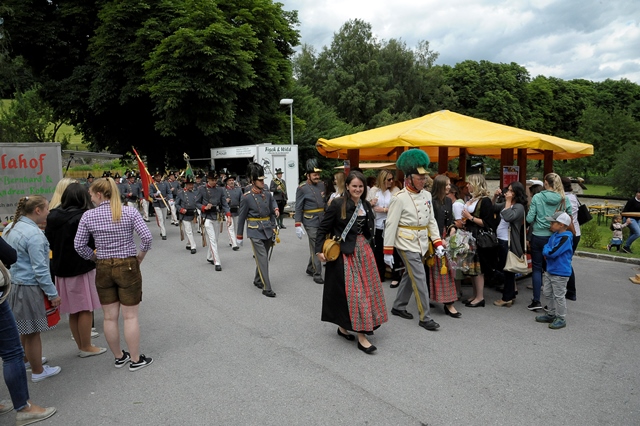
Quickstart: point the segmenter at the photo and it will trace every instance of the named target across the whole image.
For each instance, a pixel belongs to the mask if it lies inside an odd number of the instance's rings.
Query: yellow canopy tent
[[[582,143],[478,119],[449,111],[443,110],[415,119],[329,140],[321,138],[316,144],[318,150],[324,157],[344,159],[349,158],[348,150],[359,150],[359,159],[375,161],[395,161],[401,151],[398,147],[419,147],[428,153],[432,162],[438,161],[440,149],[446,147],[449,159],[457,158],[460,154],[460,149],[465,148],[468,155],[487,156],[499,158],[504,150],[512,149],[515,155],[518,149],[527,149],[527,159],[544,159],[544,151],[552,151],[554,160],[569,159],[593,155],[593,145]]]

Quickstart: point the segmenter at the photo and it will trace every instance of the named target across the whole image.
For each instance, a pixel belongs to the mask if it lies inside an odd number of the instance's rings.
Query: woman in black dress
[[[359,349],[368,354],[373,353],[377,348],[366,339],[370,334],[388,319],[383,290],[378,272],[372,247],[373,238],[375,234],[375,215],[369,202],[366,201],[366,188],[364,174],[353,170],[346,179],[346,192],[344,197],[336,198],[327,209],[319,228],[315,251],[320,261],[326,261],[322,248],[326,236],[341,236],[352,220],[356,211],[355,217],[345,237],[340,243],[341,254],[335,261],[326,263],[325,282],[323,295],[322,320],[338,325],[337,334],[350,341],[356,340],[349,330],[357,333]]]

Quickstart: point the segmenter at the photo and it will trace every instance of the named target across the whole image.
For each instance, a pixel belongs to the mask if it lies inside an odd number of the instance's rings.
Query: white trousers
[[[237,217],[231,216],[231,224],[227,226],[227,231],[229,239],[229,242],[233,248],[238,246],[237,239],[237,233],[236,235],[237,229],[236,230],[237,224]]]
[[[169,208],[170,206],[170,211],[172,222],[172,224],[177,223],[178,223],[178,219],[177,218],[175,204],[174,200],[168,200]]]
[[[184,221],[183,219],[182,223],[184,232],[186,234],[189,244],[188,244],[191,248],[192,249],[196,249],[196,245],[195,240],[193,234],[193,222],[191,221]]]
[[[221,265],[220,260],[217,243],[219,232],[219,222],[216,220],[206,219],[204,226],[208,243],[207,260],[213,261],[215,265]]]
[[[148,200],[144,199],[141,200],[142,216],[145,221],[149,221],[149,204]]]
[[[167,209],[164,207],[155,207],[154,205],[154,209],[157,223],[160,228],[161,234],[161,236],[166,236],[165,220]]]

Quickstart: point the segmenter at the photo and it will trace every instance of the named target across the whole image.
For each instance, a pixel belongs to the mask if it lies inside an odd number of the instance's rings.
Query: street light
[[[284,99],[280,99],[280,105],[289,105],[290,107],[290,125],[291,141],[291,145],[295,144],[294,143],[293,132],[293,114],[292,109],[293,99],[289,99],[288,98]]]

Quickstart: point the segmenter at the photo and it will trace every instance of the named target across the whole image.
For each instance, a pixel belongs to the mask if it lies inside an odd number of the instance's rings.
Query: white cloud
[[[509,63],[515,62],[525,66],[533,77],[539,74],[567,79],[583,78],[596,81],[625,78],[640,84],[640,8],[635,0],[476,0],[451,0],[447,2],[431,0],[281,0],[286,10],[299,10],[301,41],[314,46],[319,52],[323,46],[329,46],[335,33],[349,19],[360,19],[371,24],[373,32],[379,39],[401,38],[411,48],[421,40],[428,40],[432,49],[440,53],[438,63],[452,65],[467,59]]]

